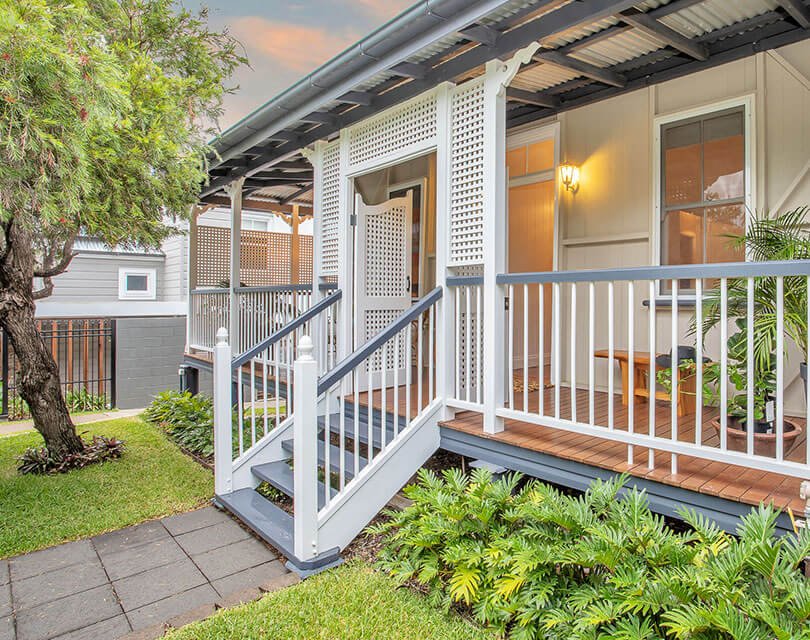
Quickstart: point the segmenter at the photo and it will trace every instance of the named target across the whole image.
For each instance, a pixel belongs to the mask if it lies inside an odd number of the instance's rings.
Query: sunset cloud
[[[396,15],[415,3],[415,0],[350,0],[351,4],[357,6],[378,18],[389,19]]]
[[[359,34],[352,30],[337,31],[328,27],[318,27],[275,21],[255,16],[235,18],[231,23],[231,31],[245,46],[251,59],[251,64],[256,71],[261,71],[260,67],[268,63],[302,74],[313,70],[332,57],[358,40]]]

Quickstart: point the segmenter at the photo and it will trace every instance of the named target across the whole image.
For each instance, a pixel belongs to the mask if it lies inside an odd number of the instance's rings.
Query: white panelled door
[[[411,295],[412,201],[413,194],[410,190],[405,196],[392,199],[377,205],[366,205],[358,193],[355,202],[356,226],[355,244],[356,248],[355,346],[359,347],[389,324],[412,304]],[[379,355],[369,360],[375,380],[379,380],[384,369],[389,380],[392,376],[395,368],[400,370],[400,375],[404,372],[406,347],[403,338],[399,354],[388,353],[384,363]]]

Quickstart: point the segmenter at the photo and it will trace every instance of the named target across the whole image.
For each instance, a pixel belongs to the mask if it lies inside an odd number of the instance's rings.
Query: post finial
[[[228,345],[228,332],[225,327],[221,327],[217,330],[216,337],[216,345]]]
[[[298,345],[298,359],[302,361],[312,361],[313,359],[312,355],[313,351],[313,343],[310,336],[305,335],[300,338]]]

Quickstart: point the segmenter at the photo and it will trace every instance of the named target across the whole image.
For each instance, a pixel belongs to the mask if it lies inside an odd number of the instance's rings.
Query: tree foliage
[[[745,517],[735,538],[701,516],[685,510],[682,514],[693,530],[678,533],[650,511],[644,493],[634,490],[620,494],[626,478],[594,483],[582,496],[570,496],[535,480],[521,486],[518,474],[494,482],[488,470],[475,470],[469,478],[457,470],[447,470],[441,478],[422,470],[418,483],[405,490],[415,504],[370,529],[387,537],[379,564],[402,582],[415,581],[426,587],[433,599],[447,607],[460,603],[470,607],[477,619],[514,639],[582,640],[723,639],[810,638],[810,585],[797,568],[810,553],[810,536],[806,530],[798,537],[775,537],[776,511],[762,506]]]
[[[228,77],[244,60],[233,37],[208,29],[206,11],[195,14],[168,0],[0,0],[0,222],[24,224],[34,234],[36,275],[47,278],[63,269],[70,258],[73,237],[80,232],[101,238],[110,244],[158,245],[171,229],[165,223],[165,215],[184,215],[195,200],[198,186],[205,180],[208,143],[221,112]],[[0,234],[0,243],[8,243],[8,235]]]

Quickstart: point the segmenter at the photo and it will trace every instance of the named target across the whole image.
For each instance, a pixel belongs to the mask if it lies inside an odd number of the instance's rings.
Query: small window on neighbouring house
[[[744,233],[746,221],[746,179],[744,107],[740,107],[663,125],[661,129],[661,188],[660,253],[662,265],[672,265],[744,261],[744,251],[728,237]],[[694,290],[694,280],[679,281],[679,287]]]
[[[119,268],[119,299],[155,300],[156,296],[156,289],[155,285],[156,273],[155,269],[137,269]]]

